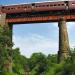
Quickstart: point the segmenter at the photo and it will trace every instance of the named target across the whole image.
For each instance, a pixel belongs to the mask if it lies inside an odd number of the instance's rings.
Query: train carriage
[[[32,9],[35,11],[43,11],[56,10],[65,10],[65,2],[61,1],[63,2],[49,2],[37,3],[33,3],[32,5]]]
[[[27,12],[31,12],[31,4],[24,4],[20,5],[17,5],[5,6],[2,7],[2,12],[9,13],[16,13]]]
[[[22,13],[27,12],[25,13],[30,12],[34,12],[47,11],[59,11],[63,10],[61,11],[66,10],[74,10],[75,8],[75,1],[60,1],[56,2],[43,2],[39,3],[25,4],[11,5],[4,6],[0,6],[0,12],[5,13],[11,14],[12,13],[21,13],[24,12]]]

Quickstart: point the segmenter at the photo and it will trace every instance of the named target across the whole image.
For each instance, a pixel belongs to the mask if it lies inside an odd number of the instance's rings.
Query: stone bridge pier
[[[66,22],[64,19],[65,18],[60,18],[59,23],[58,21],[59,33],[59,45],[58,58],[58,62],[59,62],[66,59],[70,59],[71,57],[70,53],[70,49],[69,42],[67,29]]]

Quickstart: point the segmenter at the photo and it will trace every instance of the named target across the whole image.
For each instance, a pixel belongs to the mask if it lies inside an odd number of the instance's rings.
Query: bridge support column
[[[66,25],[66,21],[62,18],[61,18],[58,24],[59,28],[59,45],[58,58],[58,62],[62,62],[60,61],[70,58],[70,53],[69,42],[67,29]]]
[[[5,13],[1,13],[0,16],[0,25],[3,26],[4,26],[6,22],[5,23],[6,15]]]
[[[1,35],[0,39],[2,39],[0,42],[0,65],[4,66],[0,69],[3,71],[10,72],[12,72],[12,55],[11,57],[12,53],[12,50],[11,52],[12,48],[12,26],[8,24],[7,24],[5,20],[6,20],[6,14],[5,13],[1,13],[0,16],[0,37]],[[5,55],[2,54],[3,52],[4,54]],[[2,58],[5,57],[5,59]],[[7,53],[4,53],[5,52]]]

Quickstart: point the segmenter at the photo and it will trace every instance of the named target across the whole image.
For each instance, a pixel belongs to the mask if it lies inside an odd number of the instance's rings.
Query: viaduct
[[[58,56],[58,60],[59,62],[65,59],[67,59],[71,57],[70,53],[70,49],[68,36],[66,24],[66,21],[75,21],[75,13],[74,15],[75,11],[75,10],[70,11],[70,10],[66,8],[66,10],[63,9],[59,10],[47,10],[49,11],[45,10],[47,11],[43,10],[45,11],[40,11],[38,10],[37,12],[32,9],[33,11],[28,12],[22,11],[21,10],[17,11],[17,5],[15,5],[15,10],[13,5],[8,5],[10,6],[3,6],[2,8],[0,7],[1,8],[0,13],[0,26],[5,27],[7,27],[7,29],[12,31],[13,24],[20,24],[25,23],[23,24],[30,23],[35,23],[50,22],[58,22],[59,32],[59,45]],[[7,10],[6,11],[2,11],[2,9],[3,9],[6,8]],[[12,34],[11,32],[11,36],[9,36],[11,39],[12,41]],[[21,5],[23,4],[19,5],[18,4],[18,9]],[[32,6],[36,5],[34,4],[32,4]],[[7,9],[8,10],[10,11],[8,13]],[[8,47],[13,48],[11,46]],[[33,8],[35,7],[31,7]],[[16,11],[13,11],[14,10]]]

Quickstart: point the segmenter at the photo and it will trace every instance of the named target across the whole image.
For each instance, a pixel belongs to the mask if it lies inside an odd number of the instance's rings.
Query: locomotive
[[[40,12],[43,11],[41,12],[46,11],[54,11],[59,10],[57,11],[66,10],[74,10],[75,8],[75,1],[60,1],[58,2],[44,2],[38,3],[26,4],[12,5],[0,6],[0,14],[2,12],[3,13],[12,14],[10,13],[15,13],[28,12],[34,12],[32,11],[36,12]]]

